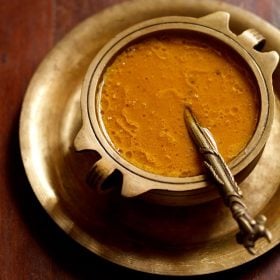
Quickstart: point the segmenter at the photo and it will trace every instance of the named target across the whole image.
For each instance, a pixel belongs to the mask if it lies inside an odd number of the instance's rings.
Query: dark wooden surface
[[[41,207],[33,193],[24,172],[21,161],[18,140],[18,123],[22,100],[29,81],[36,68],[45,55],[62,36],[80,21],[108,6],[123,1],[117,0],[0,0],[0,111],[1,124],[0,129],[0,280],[17,279],[108,279],[128,277],[135,279],[167,279],[163,277],[155,276],[132,271],[110,263],[88,252],[69,238],[54,224]],[[278,246],[255,261],[231,270],[213,275],[195,278],[196,279],[280,279],[280,247]],[[227,1],[252,11],[280,28],[280,0],[232,0]]]

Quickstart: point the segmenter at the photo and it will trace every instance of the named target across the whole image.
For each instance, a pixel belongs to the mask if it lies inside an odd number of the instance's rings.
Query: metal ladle
[[[255,219],[248,213],[247,208],[242,199],[242,193],[231,172],[218,150],[218,148],[213,136],[210,131],[206,128],[201,127],[197,120],[194,116],[190,108],[186,106],[184,114],[185,123],[192,138],[198,148],[204,159],[204,164],[212,176],[221,196],[224,200],[225,204],[230,210],[239,227],[239,231],[236,235],[237,242],[245,247],[250,253],[254,255],[256,254],[255,243],[259,238],[265,237],[270,242],[272,238],[272,234],[265,226],[266,218],[264,215],[260,215]]]

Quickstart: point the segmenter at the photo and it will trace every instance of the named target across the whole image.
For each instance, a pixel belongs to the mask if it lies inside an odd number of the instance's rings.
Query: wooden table
[[[29,81],[37,66],[46,54],[62,36],[80,21],[108,6],[121,2],[123,0],[39,0],[0,0],[0,7],[0,80],[1,116],[0,138],[0,280],[21,279],[112,279],[116,277],[127,277],[137,279],[163,279],[164,277],[148,275],[129,270],[110,263],[104,260],[82,248],[64,234],[53,222],[41,207],[32,191],[24,171],[20,156],[18,136],[19,118],[22,100]],[[210,276],[204,276],[200,279],[280,279],[280,245],[258,259],[252,262],[237,268]],[[229,2],[252,11],[276,26],[280,28],[280,0],[230,0]]]

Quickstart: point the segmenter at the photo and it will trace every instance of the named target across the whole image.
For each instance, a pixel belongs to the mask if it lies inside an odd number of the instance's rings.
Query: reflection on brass
[[[231,172],[218,150],[218,148],[214,138],[210,131],[206,128],[202,127],[194,116],[190,108],[186,108],[184,116],[187,127],[190,134],[197,146],[199,151],[203,156],[205,165],[210,172],[221,195],[227,207],[229,207],[233,217],[239,226],[239,231],[236,236],[238,243],[243,244],[246,249],[252,254],[257,254],[254,248],[256,239],[264,237],[270,242],[272,237],[271,233],[265,228],[264,224],[266,221],[266,217],[262,215],[254,219],[251,216],[248,212],[246,206],[242,200],[242,193]]]
[[[85,182],[85,177],[98,156],[93,153],[77,153],[73,147],[73,141],[81,127],[80,102],[81,86],[86,72],[92,59],[110,38],[131,25],[152,18],[173,15],[200,17],[221,9],[231,13],[230,29],[236,34],[240,34],[243,30],[253,27],[264,35],[266,39],[265,52],[274,49],[280,53],[280,32],[261,19],[245,11],[218,1],[174,0],[138,0],[133,2],[126,2],[91,17],[72,30],[49,54],[44,60],[33,77],[26,94],[22,109],[20,125],[20,144],[23,163],[32,188],[43,207],[64,232],[93,253],[115,263],[135,270],[164,275],[194,275],[211,273],[228,269],[250,261],[256,257],[249,254],[235,242],[234,237],[237,227],[228,210],[219,199],[196,206],[180,207],[161,207],[115,196],[114,192],[107,195],[100,195],[96,190],[88,188]],[[280,243],[280,218],[279,214],[280,196],[280,108],[279,104],[280,76],[279,65],[274,74],[273,80],[276,96],[275,114],[271,133],[261,157],[252,173],[240,185],[249,211],[254,218],[261,212],[268,218],[267,225],[273,236],[272,242],[268,243],[261,239],[258,243],[258,257]],[[83,147],[87,146],[86,135]]]

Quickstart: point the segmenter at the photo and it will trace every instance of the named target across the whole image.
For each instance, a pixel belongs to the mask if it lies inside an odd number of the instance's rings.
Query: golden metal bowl
[[[119,34],[103,47],[93,60],[87,72],[82,91],[81,102],[83,125],[75,140],[75,146],[78,151],[85,150],[96,150],[100,157],[93,167],[91,176],[95,185],[102,189],[102,185],[106,178],[114,174],[116,169],[121,173],[123,180],[121,191],[122,195],[126,197],[142,196],[151,201],[162,204],[181,205],[190,205],[208,201],[218,196],[217,191],[209,184],[204,175],[182,178],[167,177],[150,173],[139,168],[126,161],[113,147],[102,121],[100,105],[101,96],[99,88],[103,73],[114,57],[124,48],[135,41],[145,36],[164,31],[176,31],[200,34],[211,37],[228,46],[244,60],[252,72],[259,89],[259,97],[261,105],[258,123],[254,134],[245,149],[236,156],[229,164],[233,174],[240,183],[250,172],[256,164],[268,138],[273,119],[274,101],[272,83],[272,74],[278,63],[278,54],[273,51],[264,53],[257,50],[263,46],[265,38],[255,30],[249,29],[238,36],[229,30],[229,14],[225,12],[218,12],[199,18],[176,16],[157,18],[140,23],[129,28]]]

